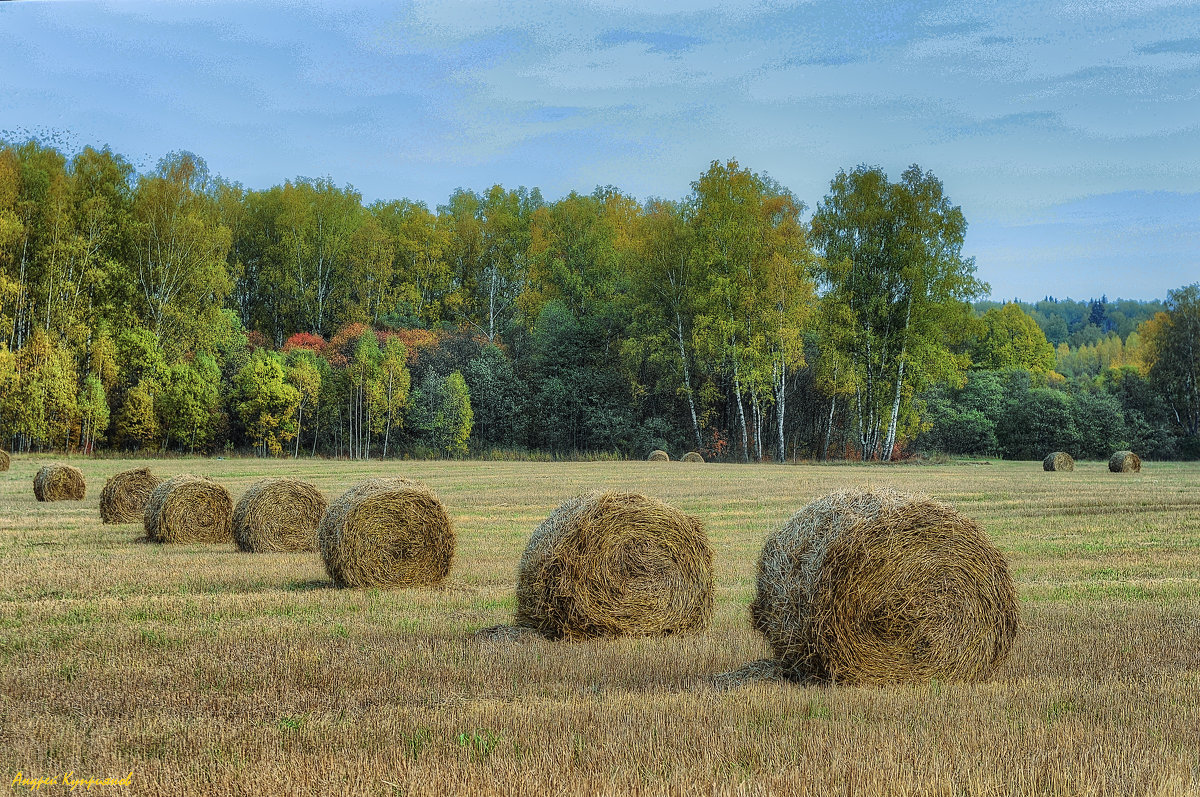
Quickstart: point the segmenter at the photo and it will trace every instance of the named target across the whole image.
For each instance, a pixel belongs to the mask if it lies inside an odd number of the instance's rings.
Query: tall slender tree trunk
[[[298,406],[298,419],[296,437],[294,448],[293,456],[294,460],[298,458],[298,454],[302,430],[303,408],[303,399]]]
[[[906,363],[906,350],[908,329],[911,318],[911,291],[907,302],[905,322],[902,332],[902,345],[900,350],[898,372],[887,434],[883,456],[884,461],[891,461],[894,446],[898,421],[898,415],[901,401],[903,380]]]
[[[740,383],[739,368],[735,356],[734,378],[735,384],[735,393],[741,428],[743,459],[744,462],[749,462],[748,432],[741,387]]]
[[[822,461],[828,461],[828,455],[833,428],[833,424],[835,416],[836,398],[836,394],[832,397],[826,429],[824,445],[822,456]]]
[[[763,415],[757,389],[751,392],[752,415],[755,429],[755,445],[756,461],[762,462],[763,458],[762,432],[763,426]]]
[[[777,365],[779,371],[776,375],[776,394],[775,398],[776,408],[777,442],[778,446],[777,453],[777,461],[782,464],[786,461],[786,450],[784,433],[785,427],[786,393],[786,369],[781,357]]]
[[[692,423],[697,450],[703,447],[690,377],[690,371],[684,345],[681,315],[676,311],[677,331],[677,339],[682,366],[686,392]]]

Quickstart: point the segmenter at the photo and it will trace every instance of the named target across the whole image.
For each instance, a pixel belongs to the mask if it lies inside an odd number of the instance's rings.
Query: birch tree
[[[974,259],[961,256],[966,223],[960,208],[951,204],[937,178],[915,165],[906,169],[898,183],[891,183],[881,168],[861,166],[849,173],[840,171],[812,220],[813,237],[825,254],[820,276],[827,290],[826,298],[854,329],[840,341],[855,372],[855,401],[862,458],[891,460],[901,421],[908,416],[913,392],[938,379],[960,380],[969,360],[954,348],[967,335],[968,300],[983,294],[987,287],[975,279]]]

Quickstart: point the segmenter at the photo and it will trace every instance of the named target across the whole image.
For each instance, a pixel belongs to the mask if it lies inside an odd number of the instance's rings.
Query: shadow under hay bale
[[[146,506],[144,517],[145,530],[148,541],[162,543],[221,543],[232,542],[232,500],[226,488],[208,478],[182,473],[163,482],[154,489]]]
[[[441,582],[449,572],[455,550],[456,538],[449,516],[437,496],[425,485],[404,478],[393,477],[371,479],[360,483],[329,505],[320,523],[318,531],[319,546],[328,574],[338,587],[399,587],[432,586]]]
[[[708,626],[713,612],[712,552],[702,522],[656,499],[635,493],[606,492],[581,495],[560,505],[533,533],[518,568],[516,625],[534,629],[549,638],[583,639],[624,635],[642,636],[700,632]]]
[[[1113,454],[1109,461],[1109,471],[1116,473],[1123,473],[1140,472],[1141,466],[1141,461],[1138,455],[1130,451],[1118,451]]]
[[[83,501],[86,495],[86,481],[81,471],[76,467],[59,464],[49,464],[42,467],[34,477],[33,488],[36,499],[41,502],[48,502],[64,500]]]
[[[102,521],[107,524],[121,524],[143,522],[146,506],[152,493],[162,480],[152,475],[148,468],[138,468],[121,472],[108,479],[100,495],[99,508]]]
[[[9,471],[11,460],[9,453],[3,450],[0,450],[0,472]]]
[[[1044,471],[1073,471],[1075,468],[1075,462],[1071,455],[1065,452],[1053,452],[1046,457],[1043,462],[1043,467]]]
[[[233,535],[239,550],[246,552],[318,551],[317,529],[329,503],[312,484],[291,478],[267,478],[254,483],[241,497],[235,507],[233,517]]]
[[[766,540],[758,568],[757,593],[751,605],[752,626],[767,638],[787,675],[796,680],[812,678],[855,684],[984,679],[1007,658],[1018,626],[1018,604],[1006,562],[975,521],[931,499],[888,490],[838,492],[808,504]]]
[[[653,450],[646,460],[652,462],[666,462],[670,461],[670,456],[664,450]]]
[[[736,670],[719,674],[711,677],[710,681],[713,687],[719,690],[726,690],[753,683],[768,682],[780,682],[789,680],[785,671],[779,660],[775,659],[762,659],[750,663]]]
[[[546,638],[534,629],[526,627],[513,625],[497,625],[478,630],[473,636],[476,641],[494,643],[519,643],[543,639]]]
[[[686,453],[682,459],[683,462],[696,463],[704,463],[705,461],[702,455],[697,452],[694,451]]]

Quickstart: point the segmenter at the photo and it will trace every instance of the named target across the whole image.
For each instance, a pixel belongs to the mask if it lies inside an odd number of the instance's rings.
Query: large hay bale
[[[663,462],[670,461],[669,455],[663,450],[656,449],[649,454],[647,461],[654,462]]]
[[[145,509],[144,522],[147,537],[151,542],[170,543],[187,543],[194,542],[215,543],[232,542],[232,500],[226,488],[208,478],[187,474],[181,474],[159,484],[152,493]]]
[[[403,478],[373,478],[359,484],[331,503],[321,520],[318,531],[319,546],[328,573],[338,587],[404,587],[437,585],[449,572],[455,550],[456,538],[449,516],[437,496],[426,485]]]
[[[318,551],[317,529],[329,503],[323,495],[311,484],[293,478],[268,478],[255,482],[236,503],[233,516],[233,532],[235,541],[239,549],[246,552],[302,551]]]
[[[86,481],[81,471],[76,467],[54,463],[43,466],[34,477],[33,486],[35,496],[38,501],[45,502],[64,500],[84,500],[86,495]]]
[[[1109,471],[1117,473],[1121,473],[1140,472],[1141,465],[1141,461],[1139,456],[1131,451],[1117,451],[1111,457],[1109,461]]]
[[[154,490],[163,481],[151,473],[149,469],[145,467],[123,471],[108,479],[100,495],[99,509],[102,521],[107,524],[118,524],[143,522],[145,513],[145,508]]]
[[[1006,562],[975,521],[936,501],[890,490],[837,492],[808,504],[767,539],[758,568],[757,593],[751,607],[752,625],[766,637],[790,678],[862,683],[983,679],[1006,658],[1018,626],[1018,605]]]
[[[683,462],[696,463],[701,463],[705,462],[703,456],[697,452],[694,451],[686,453],[682,459]]]
[[[0,473],[9,470],[10,466],[10,457],[9,453],[1,449],[0,450]]]
[[[1044,471],[1073,471],[1075,467],[1075,462],[1072,456],[1065,452],[1053,452],[1046,457],[1043,462]]]
[[[516,625],[533,628],[547,637],[577,639],[623,635],[657,635],[698,632],[708,627],[713,611],[712,553],[702,522],[654,498],[635,493],[606,492],[581,495],[562,504],[535,530],[518,567]]]

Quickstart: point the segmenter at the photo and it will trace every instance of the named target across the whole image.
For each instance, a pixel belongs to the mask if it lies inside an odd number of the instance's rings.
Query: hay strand
[[[670,461],[670,456],[663,450],[656,449],[648,456],[647,461],[652,462],[665,462]]]
[[[1117,451],[1111,457],[1109,461],[1109,471],[1116,473],[1123,473],[1140,472],[1141,466],[1141,461],[1139,456],[1131,451]]]
[[[63,500],[84,500],[86,495],[86,481],[81,471],[76,467],[54,463],[43,466],[34,477],[33,488],[36,499],[41,502],[49,502]]]
[[[235,507],[233,517],[233,535],[238,548],[245,552],[318,551],[317,529],[329,503],[312,484],[292,478],[267,478],[254,483],[241,497]]]
[[[682,459],[683,462],[696,463],[704,463],[705,461],[704,457],[699,452],[691,451],[684,455]]]
[[[722,691],[753,683],[784,681],[788,678],[778,659],[762,659],[750,663],[736,670],[719,674],[711,677],[712,686]]]
[[[549,638],[582,639],[623,635],[660,635],[699,632],[708,626],[713,612],[712,552],[702,522],[658,500],[638,493],[599,492],[579,496],[560,505],[533,533],[518,569],[516,625],[533,628]]]
[[[152,493],[145,509],[144,522],[147,537],[151,542],[168,543],[213,543],[232,542],[232,500],[226,488],[208,478],[187,474],[181,474],[159,484]]]
[[[318,531],[319,547],[328,573],[338,587],[397,587],[432,586],[441,582],[449,572],[455,549],[456,538],[449,516],[437,496],[425,485],[401,477],[371,479],[360,483],[329,505],[320,523]]]
[[[1018,626],[1018,605],[1006,562],[975,521],[934,500],[889,490],[837,492],[807,505],[767,539],[758,567],[757,594],[751,606],[752,625],[766,637],[790,678],[801,680],[811,678],[847,683],[911,682],[933,680],[976,680],[988,677],[1006,658]]]
[[[1,449],[0,450],[0,472],[9,471],[11,459],[9,453]]]
[[[1075,462],[1072,456],[1065,452],[1053,452],[1046,457],[1043,462],[1044,471],[1073,471],[1075,468]]]
[[[102,521],[107,524],[119,524],[143,522],[146,506],[152,493],[162,480],[152,475],[149,469],[145,467],[123,471],[108,479],[100,495],[99,509]]]

